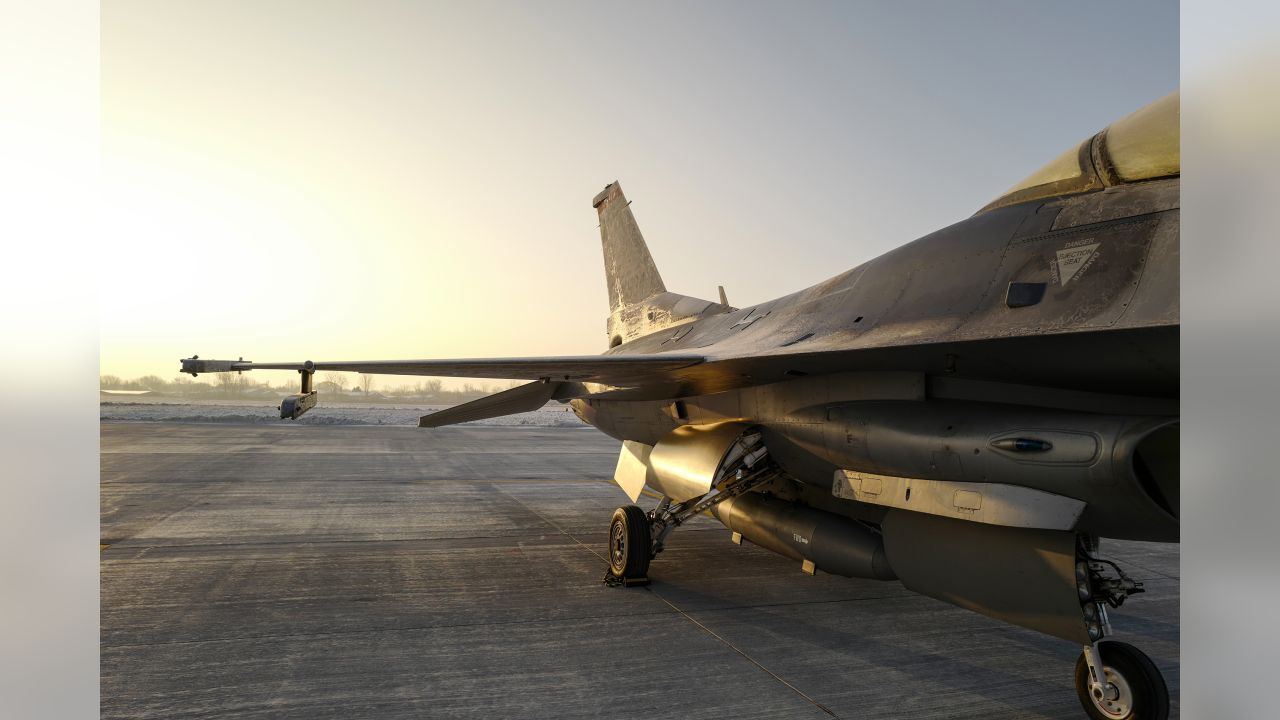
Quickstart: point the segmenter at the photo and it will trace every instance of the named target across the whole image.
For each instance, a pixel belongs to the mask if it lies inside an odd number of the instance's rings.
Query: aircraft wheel
[[[1169,713],[1169,696],[1167,687],[1162,675],[1147,655],[1128,643],[1113,641],[1098,642],[1098,652],[1101,657],[1105,676],[1106,690],[1092,690],[1088,665],[1083,653],[1076,663],[1075,680],[1077,695],[1087,715],[1095,720],[1167,720]]]
[[[638,506],[629,505],[617,508],[613,514],[609,531],[608,552],[611,574],[621,578],[640,578],[646,575],[650,559],[652,544],[648,519],[646,515]]]

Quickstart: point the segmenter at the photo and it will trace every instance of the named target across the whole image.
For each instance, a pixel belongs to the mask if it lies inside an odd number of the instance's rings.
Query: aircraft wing
[[[256,370],[341,371],[372,374],[590,382],[611,385],[625,385],[665,377],[673,371],[702,363],[705,358],[698,355],[658,355],[605,355],[522,358],[487,358],[345,361],[261,362],[239,360],[206,360],[197,356],[182,359],[181,371],[195,376],[202,373]]]

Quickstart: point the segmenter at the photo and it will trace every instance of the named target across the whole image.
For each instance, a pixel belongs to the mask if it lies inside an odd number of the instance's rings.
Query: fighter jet
[[[282,401],[281,417],[296,418],[316,405],[315,371],[530,380],[513,389],[425,416],[419,426],[429,428],[534,410],[553,400],[568,404],[583,421],[622,442],[614,479],[632,502],[617,508],[609,522],[607,582],[623,586],[647,583],[648,568],[681,523],[707,512],[729,528],[733,542],[750,542],[795,560],[804,572],[901,582],[908,589],[1082,646],[1073,679],[1084,711],[1095,719],[1164,719],[1170,706],[1165,682],[1148,656],[1129,644],[1113,641],[1107,612],[1144,588],[1103,555],[1101,537],[1177,543],[1179,536],[1179,99],[1177,91],[1091,135],[970,216],[807,289],[748,307],[682,295],[667,290],[619,184],[611,183],[591,201],[599,217],[609,301],[608,348],[602,355],[529,358],[271,362],[182,359],[183,373],[277,369],[301,373],[301,392]],[[662,499],[648,511],[635,504],[645,488]]]

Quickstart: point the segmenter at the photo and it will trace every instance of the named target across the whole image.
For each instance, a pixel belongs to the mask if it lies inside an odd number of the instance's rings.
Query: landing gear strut
[[[1143,592],[1142,584],[1132,580],[1114,563],[1098,558],[1098,538],[1082,535],[1077,553],[1076,582],[1086,626],[1091,644],[1085,645],[1075,668],[1075,684],[1078,697],[1087,715],[1094,720],[1167,720],[1169,712],[1169,693],[1162,675],[1147,655],[1128,643],[1101,639],[1112,631],[1106,608],[1118,608],[1129,595]],[[1111,577],[1109,569],[1117,574]]]

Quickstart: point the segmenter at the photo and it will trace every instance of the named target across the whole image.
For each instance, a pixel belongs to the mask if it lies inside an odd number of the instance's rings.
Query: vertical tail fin
[[[598,211],[611,316],[616,316],[623,307],[636,304],[666,290],[663,282],[618,182],[606,186],[593,200],[593,207]]]
[[[598,211],[610,307],[607,329],[610,349],[639,337],[694,320],[702,316],[731,311],[721,289],[719,303],[668,292],[652,258],[619,184],[614,181],[593,199],[593,206]]]

